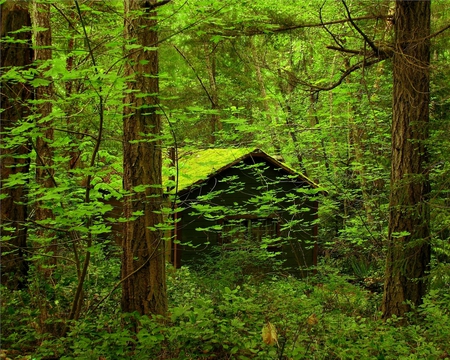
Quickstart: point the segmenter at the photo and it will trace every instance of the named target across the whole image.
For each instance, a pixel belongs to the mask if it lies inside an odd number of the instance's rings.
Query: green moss
[[[223,168],[252,152],[255,149],[247,148],[228,148],[224,149],[215,149],[197,150],[188,153],[180,154],[178,162],[178,190],[184,189],[196,183],[209,177],[209,176],[218,172]]]
[[[261,150],[253,148],[216,148],[214,149],[193,149],[189,151],[179,150],[178,159],[178,172],[172,167],[171,169],[167,162],[164,171],[164,179],[165,187],[175,188],[176,183],[168,180],[169,174],[178,177],[178,191],[181,191],[201,182],[226,168],[238,163],[249,154],[258,152],[263,153]],[[292,174],[301,175],[297,171],[286,164],[278,162],[284,169]],[[302,175],[305,179],[316,187],[318,186],[314,182]],[[174,189],[170,192],[176,192]]]

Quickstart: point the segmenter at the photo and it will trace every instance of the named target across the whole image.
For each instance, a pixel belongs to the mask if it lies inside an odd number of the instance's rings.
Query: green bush
[[[17,348],[30,353],[34,345],[33,359],[56,357],[63,359],[318,359],[444,359],[449,357],[450,349],[450,295],[444,290],[432,290],[421,305],[412,312],[405,325],[400,326],[396,317],[384,323],[379,314],[380,295],[371,293],[356,285],[329,269],[307,279],[276,275],[255,278],[247,277],[246,281],[232,284],[229,279],[220,279],[217,273],[209,273],[219,282],[205,281],[205,276],[187,268],[183,268],[176,271],[169,271],[168,285],[169,301],[169,312],[167,316],[140,316],[136,314],[121,314],[118,305],[105,307],[71,325],[65,337],[55,338],[40,338],[30,325],[33,315],[23,296],[18,293],[9,293],[9,297],[3,297],[2,310],[6,315],[2,320],[11,327],[9,332],[1,332],[9,344],[16,340]],[[276,328],[277,342],[269,346],[263,341],[262,330],[269,322]],[[139,331],[135,334],[127,324],[131,324],[130,318],[137,319]],[[13,318],[21,320],[14,323]]]

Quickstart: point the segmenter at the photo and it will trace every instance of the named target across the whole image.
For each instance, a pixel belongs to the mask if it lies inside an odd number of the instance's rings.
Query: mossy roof
[[[242,161],[248,157],[258,157],[263,158],[268,162],[277,167],[281,168],[289,174],[297,176],[314,187],[318,187],[313,182],[290,167],[259,149],[249,148],[217,148],[213,149],[195,150],[188,152],[180,151],[178,155],[178,191],[181,192],[201,183],[208,179]]]

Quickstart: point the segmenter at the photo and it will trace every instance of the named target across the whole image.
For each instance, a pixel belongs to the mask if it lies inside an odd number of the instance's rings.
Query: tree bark
[[[419,305],[426,291],[426,282],[424,278],[430,262],[429,227],[429,199],[430,185],[427,170],[427,153],[426,142],[428,138],[429,106],[429,76],[430,44],[426,37],[430,34],[430,1],[415,1],[397,0],[394,19],[395,38],[395,53],[393,59],[393,77],[394,81],[393,94],[392,151],[390,209],[388,247],[383,301],[382,308],[384,319],[393,315],[402,316],[411,308],[410,304]]]
[[[54,219],[52,208],[55,204],[42,202],[39,198],[49,189],[55,186],[54,180],[53,151],[51,147],[54,137],[53,125],[51,119],[53,91],[52,79],[46,79],[50,81],[48,85],[35,88],[35,97],[42,102],[36,104],[37,126],[40,130],[40,135],[36,140],[35,148],[36,152],[36,181],[40,186],[40,193],[35,204],[35,219],[37,223],[43,222]],[[33,0],[32,22],[35,28],[41,28],[46,30],[39,30],[34,33],[34,54],[40,78],[45,78],[44,72],[50,68],[48,63],[52,58],[52,37],[50,17],[50,5]],[[51,282],[53,271],[57,264],[56,257],[58,249],[55,238],[55,232],[41,228],[36,228],[36,239],[38,246],[49,245],[45,248],[46,256],[37,265],[38,270],[45,280]],[[58,334],[58,324],[47,321],[51,316],[52,308],[45,299],[47,299],[46,286],[41,286],[40,291],[40,299],[39,304],[40,314],[38,318],[41,333],[47,333]]]
[[[43,101],[36,105],[39,118],[38,123],[41,134],[36,140],[36,180],[45,190],[54,186],[53,175],[54,175],[53,162],[53,152],[50,145],[54,137],[54,131],[52,126],[52,122],[49,118],[52,112],[53,83],[46,86],[40,86],[35,89],[36,99]],[[50,5],[34,1],[33,6],[33,21],[35,26],[39,28],[45,28],[46,30],[36,32],[34,42],[34,53],[37,66],[45,66],[41,69],[41,75],[49,68],[44,63],[52,59],[52,37],[50,19]],[[44,220],[53,218],[53,213],[51,208],[52,204],[44,204],[39,200],[35,209],[35,218],[37,222]],[[52,238],[54,234],[38,228],[37,235],[43,237]],[[47,250],[56,256],[57,247],[53,244]],[[56,265],[55,257],[50,260],[46,265]]]
[[[167,309],[165,263],[165,245],[162,231],[156,230],[157,225],[162,223],[161,207],[163,206],[162,181],[161,120],[157,112],[159,103],[158,94],[159,90],[158,73],[158,50],[140,48],[129,53],[125,69],[125,76],[130,79],[128,83],[128,91],[125,96],[124,121],[124,189],[129,193],[124,202],[124,216],[128,219],[124,228],[122,274],[122,308],[124,312],[137,312],[141,314],[164,314]],[[156,48],[158,39],[156,27],[156,12],[146,7],[149,2],[134,0],[125,0],[125,39],[143,47]],[[145,191],[134,191],[136,186],[145,187]],[[135,11],[141,12],[138,16]]]
[[[11,176],[20,178],[20,174],[26,175],[29,171],[29,158],[30,148],[28,143],[25,139],[20,145],[14,144],[9,147],[8,143],[13,136],[8,134],[20,121],[25,119],[28,114],[27,100],[32,99],[32,92],[27,84],[19,81],[2,81],[1,88],[1,145],[1,178],[2,182],[1,191],[2,200],[1,205],[2,240],[1,245],[2,258],[1,265],[1,283],[12,289],[17,289],[25,286],[28,267],[24,257],[24,250],[26,246],[27,234],[25,223],[27,216],[27,193],[26,186],[21,182],[14,186],[5,186],[4,182]],[[32,26],[27,3],[12,1],[6,1],[1,7],[1,37],[9,36],[18,42],[1,42],[1,67],[5,70],[12,66],[26,68],[32,63],[33,55],[31,44],[31,31],[14,32],[23,28]]]

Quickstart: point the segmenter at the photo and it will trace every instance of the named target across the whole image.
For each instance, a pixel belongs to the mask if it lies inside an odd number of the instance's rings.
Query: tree
[[[38,86],[35,91],[36,97],[39,102],[37,106],[36,111],[39,120],[37,122],[41,132],[40,136],[36,140],[35,148],[37,156],[36,165],[36,181],[41,184],[44,190],[54,186],[53,152],[51,146],[51,142],[54,138],[54,131],[51,119],[52,108],[53,84],[49,79],[45,86]],[[34,1],[33,4],[33,21],[36,29],[34,37],[34,53],[37,64],[40,68],[40,76],[45,79],[45,71],[50,68],[48,63],[52,58],[52,36],[50,20],[50,5]],[[53,218],[53,213],[50,206],[46,205],[42,202],[38,202],[35,211],[35,218],[37,222],[48,220]],[[47,249],[55,255],[57,248],[54,244]],[[40,237],[45,237],[46,231],[38,228],[38,233]],[[56,265],[54,256],[48,264]]]
[[[158,60],[157,44],[158,40],[155,2],[132,0],[124,0],[125,26],[124,35],[132,50],[128,53],[125,68],[128,89],[124,98],[124,106],[123,135],[124,139],[123,168],[124,189],[127,193],[124,202],[124,216],[127,220],[124,227],[122,273],[122,309],[126,312],[137,312],[141,314],[162,314],[166,312],[167,306],[165,267],[165,244],[162,238],[162,231],[158,230],[158,225],[162,223],[161,209],[163,204],[162,181],[161,121],[158,112],[159,101]]]
[[[29,113],[26,101],[32,98],[32,92],[23,77],[18,76],[6,80],[4,75],[1,86],[1,142],[2,146],[1,163],[1,206],[2,240],[1,283],[15,290],[25,285],[28,268],[24,255],[27,238],[27,231],[25,225],[27,217],[27,197],[26,182],[23,177],[29,172],[29,157],[30,149],[28,141],[24,138],[12,140],[14,136],[10,133],[12,128],[21,124]],[[29,67],[33,60],[33,54],[31,46],[30,15],[26,3],[11,1],[7,1],[1,5],[1,66],[5,71],[12,67],[21,69]]]
[[[430,77],[429,73],[430,55],[430,1],[415,1],[397,0],[394,19],[395,39],[393,62],[393,85],[392,152],[389,233],[383,302],[382,306],[383,316],[387,318],[393,315],[402,316],[414,305],[419,305],[426,292],[426,274],[430,260],[430,230],[429,201],[430,185],[427,165],[428,155],[427,148],[430,96],[429,89]]]

